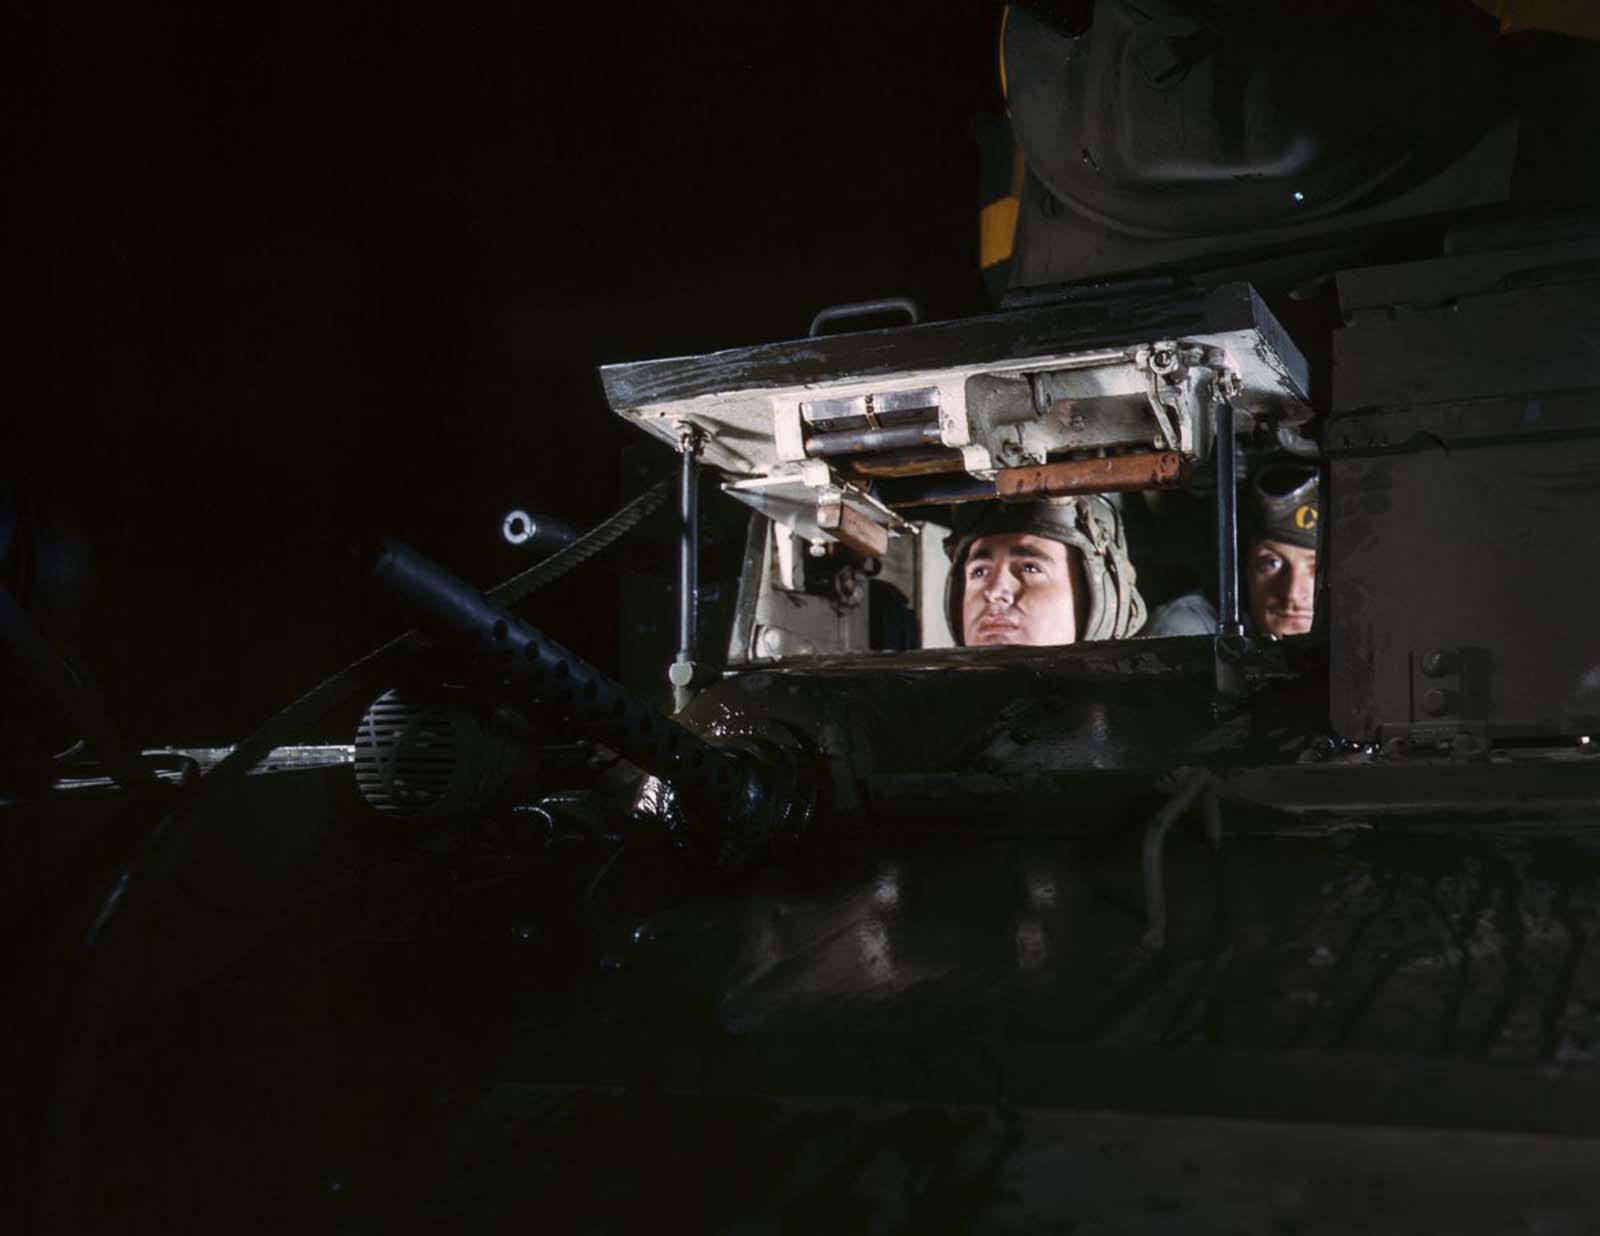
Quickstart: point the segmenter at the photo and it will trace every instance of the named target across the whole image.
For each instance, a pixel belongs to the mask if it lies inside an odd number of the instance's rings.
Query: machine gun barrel
[[[587,737],[605,744],[672,787],[691,814],[714,817],[748,812],[748,800],[759,793],[759,769],[741,753],[718,748],[667,717],[531,625],[486,598],[473,587],[405,545],[389,540],[367,551],[369,579],[405,604],[426,634],[466,655],[485,678],[519,704],[535,707]]]
[[[563,549],[578,539],[579,532],[572,524],[558,518],[540,514],[532,514],[521,507],[507,512],[502,521],[501,534],[506,544],[516,547],[540,550],[548,554]]]

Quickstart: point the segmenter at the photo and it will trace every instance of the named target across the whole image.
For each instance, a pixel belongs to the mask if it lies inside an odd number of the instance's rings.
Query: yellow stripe
[[[1020,203],[1018,197],[1010,196],[995,201],[983,207],[980,212],[980,267],[985,269],[1007,260],[1012,256]]]
[[[1008,82],[1005,55],[1005,35],[1011,7],[1007,5],[1002,14],[997,45],[998,72],[1002,91],[1002,99],[1008,101]]]
[[[1501,34],[1532,29],[1542,30],[1587,39],[1600,39],[1600,12],[1590,0],[1471,0],[1477,7],[1499,19]]]

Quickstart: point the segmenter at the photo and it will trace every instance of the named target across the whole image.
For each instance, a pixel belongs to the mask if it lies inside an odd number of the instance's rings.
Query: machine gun
[[[808,766],[813,755],[798,735],[785,745],[755,734],[717,740],[692,731],[648,704],[520,618],[407,547],[389,541],[368,551],[367,572],[373,583],[402,601],[414,614],[423,630],[440,642],[474,685],[513,705],[538,711],[551,723],[571,733],[601,742],[656,779],[650,791],[657,813],[677,831],[686,848],[728,874],[750,868],[794,847],[816,807],[817,783]]]

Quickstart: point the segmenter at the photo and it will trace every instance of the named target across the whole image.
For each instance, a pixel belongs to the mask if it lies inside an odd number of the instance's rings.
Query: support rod
[[[1171,450],[999,469],[994,480],[1001,501],[1030,502],[1046,497],[1175,488],[1188,477],[1188,465],[1182,455]]]
[[[924,505],[946,504],[993,500],[998,496],[995,481],[974,477],[966,473],[951,473],[930,477],[886,478],[873,481],[871,491],[880,501],[897,508]]]
[[[1234,431],[1234,409],[1226,399],[1218,397],[1215,402],[1215,449],[1217,484],[1218,601],[1218,637],[1237,638],[1244,632],[1240,606],[1238,553],[1237,476]]]
[[[699,598],[698,569],[698,461],[700,443],[698,433],[692,430],[685,434],[681,449],[680,488],[679,635],[679,660],[692,663],[697,649],[698,605]]]
[[[806,439],[804,448],[807,457],[820,458],[879,452],[939,444],[941,440],[941,429],[936,419],[922,423],[815,433]]]
[[[938,446],[923,446],[851,456],[840,461],[840,467],[855,476],[892,478],[963,472],[966,458],[960,449]]]
[[[680,531],[678,597],[678,651],[668,676],[674,690],[674,711],[681,711],[690,701],[698,671],[696,663],[699,617],[699,565],[698,552],[699,530],[698,494],[699,457],[704,439],[700,430],[692,425],[684,427],[680,442]]]

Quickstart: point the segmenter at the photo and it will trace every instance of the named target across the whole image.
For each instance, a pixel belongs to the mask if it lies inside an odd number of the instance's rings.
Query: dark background
[[[139,743],[226,743],[405,623],[360,588],[343,553],[354,532],[393,531],[485,586],[527,563],[498,543],[499,515],[515,504],[591,524],[626,497],[621,453],[637,436],[604,407],[596,365],[799,336],[821,305],[891,294],[913,295],[933,319],[986,307],[977,261],[977,122],[999,115],[995,3],[519,5],[329,2],[299,6],[13,5],[8,80],[12,177],[6,205],[15,294],[4,474],[71,511],[98,564],[80,641],[126,731]],[[530,617],[605,667],[618,660],[617,571],[593,566],[537,598]]]

